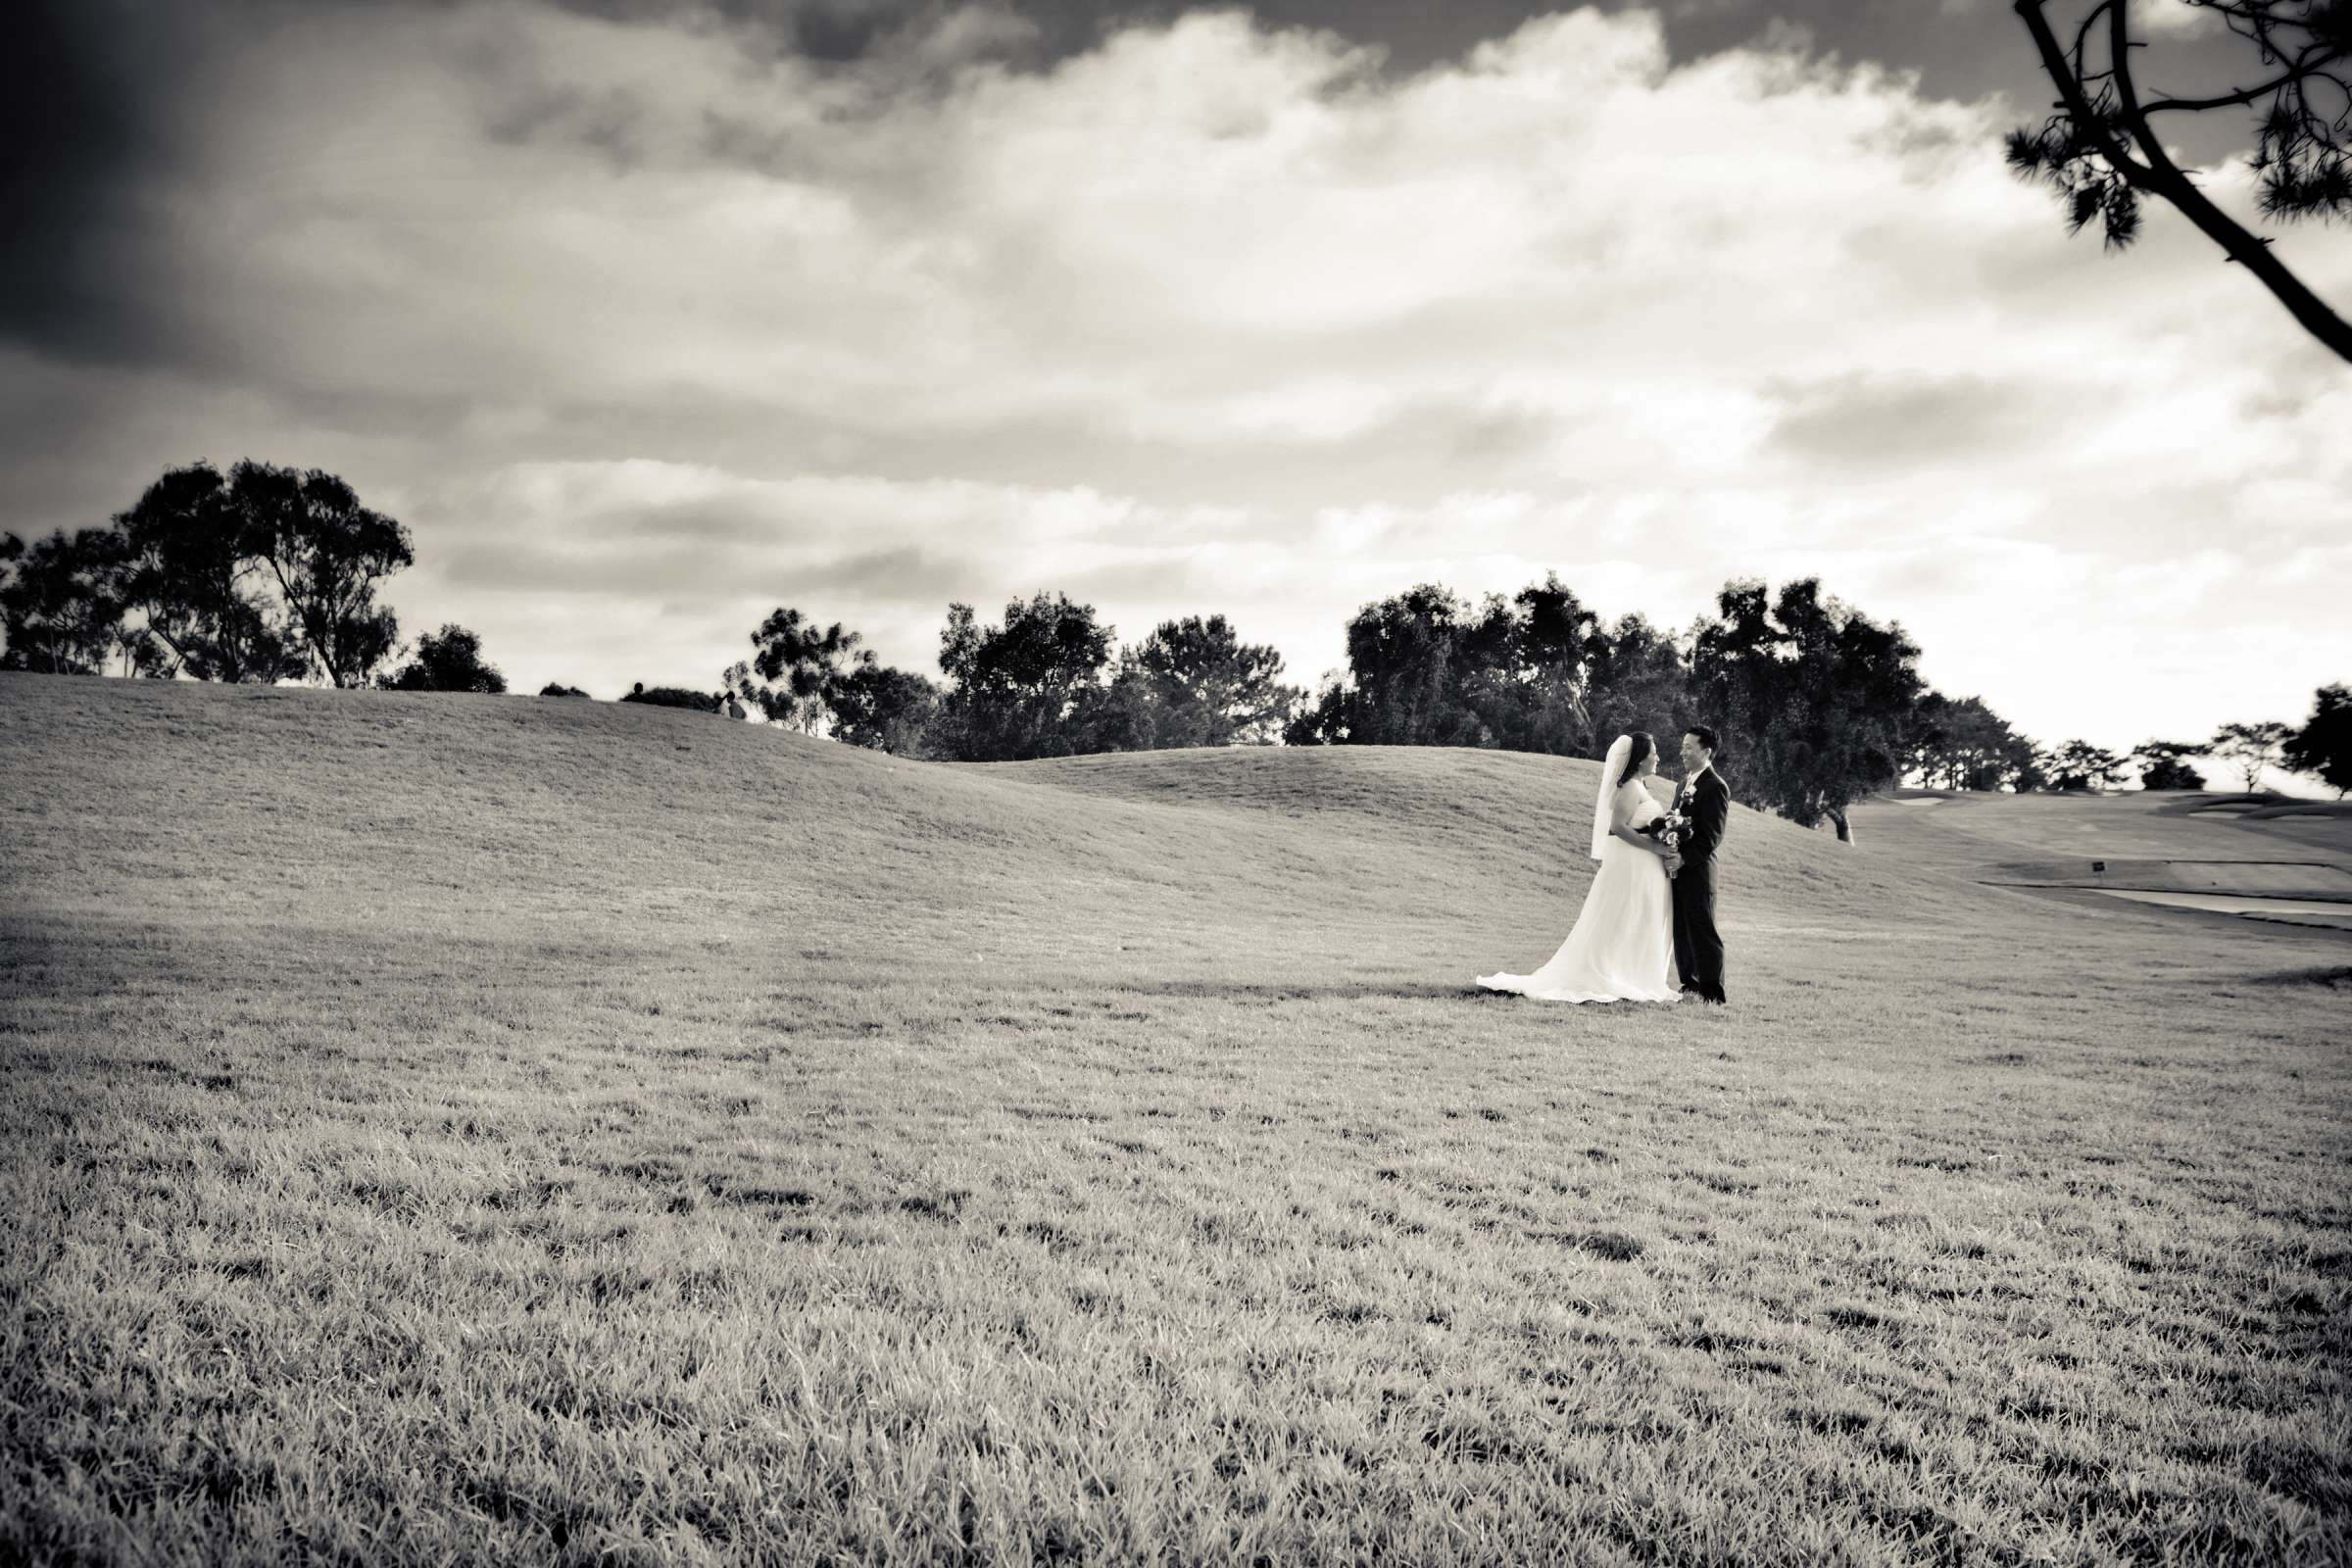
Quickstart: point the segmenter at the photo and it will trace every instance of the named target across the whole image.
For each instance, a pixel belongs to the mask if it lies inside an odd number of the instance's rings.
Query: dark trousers
[[[1711,857],[1703,860],[1687,861],[1672,880],[1673,930],[1676,964],[1682,987],[1717,1004],[1726,1001],[1724,989],[1724,948],[1715,923],[1715,866]]]

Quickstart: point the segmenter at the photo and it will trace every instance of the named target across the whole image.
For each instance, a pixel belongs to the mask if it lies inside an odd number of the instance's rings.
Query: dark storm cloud
[[[2032,110],[2051,96],[2024,28],[2003,0],[1595,0],[1603,11],[1649,9],[1662,14],[1671,57],[1678,64],[1774,36],[1808,35],[1819,48],[1918,73],[1929,96],[1972,99],[2001,90]],[[1482,42],[1506,36],[1532,18],[1576,8],[1576,0],[1236,0],[1215,9],[1248,9],[1268,25],[1317,28],[1382,49],[1389,74],[1406,74],[1461,58]],[[938,0],[562,0],[568,9],[611,16],[719,15],[738,23],[763,24],[790,46],[813,58],[847,63],[949,9]],[[1166,0],[998,0],[1034,29],[1033,59],[1047,62],[1083,50],[1122,24],[1165,23],[1186,12],[1213,7]],[[2205,76],[2240,66],[2241,45],[2222,34],[2194,38],[2155,37],[2152,57],[2161,67]]]
[[[186,7],[136,5],[127,0],[36,0],[28,14],[18,14],[0,61],[0,137],[9,151],[0,161],[0,195],[12,233],[0,253],[0,338],[24,341],[71,358],[106,361],[146,356],[172,325],[150,290],[165,236],[145,204],[179,173],[186,163],[185,114],[192,108],[184,73],[202,71],[206,28]]]
[[[2000,90],[2033,110],[2050,97],[2026,33],[2003,0],[1591,0],[1605,12],[1649,9],[1662,15],[1670,53],[1676,64],[1754,43],[1761,38],[1802,36],[1851,62],[1869,60],[1919,74],[1929,96],[1971,99]],[[1206,9],[1247,9],[1269,26],[1315,28],[1379,48],[1391,76],[1463,58],[1480,43],[1506,36],[1532,18],[1577,8],[1584,0],[993,0],[993,7],[1027,23],[1029,37],[1011,53],[1018,64],[1046,65],[1087,49],[1122,25],[1165,24],[1188,12]],[[841,65],[865,59],[954,9],[946,0],[549,0],[566,11],[617,21],[718,22],[810,59]],[[2204,78],[2237,68],[2241,46],[2225,36],[2154,39],[2155,60]],[[2229,134],[2244,139],[2233,120]]]
[[[0,254],[0,338],[68,362],[203,368],[235,353],[187,297],[166,203],[188,189],[203,168],[207,134],[220,112],[222,67],[281,23],[326,12],[458,11],[471,0],[35,0],[15,11],[0,64],[0,197],[11,238]],[[728,25],[743,41],[834,63],[850,62],[942,8],[891,0],[541,0],[552,8],[610,20]],[[623,97],[583,95],[561,84],[500,83],[512,92],[486,128],[510,142],[556,133],[598,148],[619,168],[634,162],[638,106]],[[1075,24],[1085,6],[1048,7],[1061,18],[1054,53],[1083,46],[1096,30]]]
[[[65,360],[204,368],[235,357],[234,339],[187,296],[203,282],[181,274],[167,204],[202,166],[207,131],[220,113],[220,64],[278,24],[331,7],[372,12],[465,10],[469,0],[36,0],[17,17],[0,77],[0,130],[12,152],[0,175],[13,239],[0,263],[0,337]],[[2048,98],[2017,23],[1989,0],[1665,0],[1666,39],[1677,62],[1750,42],[1773,26],[1807,28],[1821,48],[1920,72],[1927,94],[1962,97],[2006,90],[2031,115]],[[942,0],[539,0],[552,8],[608,20],[725,29],[745,46],[850,68],[914,45],[952,10]],[[1252,11],[1268,25],[1316,27],[1380,48],[1392,76],[1453,59],[1558,6],[1513,0],[1256,0]],[[1197,7],[1160,0],[1105,5],[1083,0],[998,0],[991,10],[1023,23],[973,45],[1015,69],[1041,69],[1089,48],[1121,24],[1165,22]],[[558,136],[592,146],[621,170],[639,159],[637,104],[524,80],[494,111],[493,132],[512,140]],[[2240,65],[2239,44],[2222,38],[2159,38],[2142,76],[2183,88],[2224,80]],[[718,121],[710,124],[702,150],[715,159],[765,168],[781,155],[756,132]],[[2246,140],[2242,116],[2204,116],[2170,126],[2202,158]],[[906,88],[937,85],[937,66],[904,75]]]

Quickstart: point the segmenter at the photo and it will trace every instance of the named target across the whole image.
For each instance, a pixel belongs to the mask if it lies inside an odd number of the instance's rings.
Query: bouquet
[[[1636,830],[1650,837],[1672,854],[1680,854],[1690,825],[1689,818],[1680,809],[1668,811]],[[1669,876],[1674,873],[1669,867]]]

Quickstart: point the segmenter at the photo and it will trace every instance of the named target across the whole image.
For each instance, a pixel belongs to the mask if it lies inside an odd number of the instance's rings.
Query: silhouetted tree
[[[1114,675],[1100,699],[1099,740],[1117,743],[1115,749],[1160,749],[1273,743],[1304,694],[1280,682],[1284,660],[1272,646],[1244,644],[1223,614],[1164,621],[1141,644],[1121,651]]]
[[[952,604],[942,637],[940,667],[953,683],[932,725],[933,746],[938,755],[963,760],[1003,760],[1067,755],[1098,748],[1072,721],[1099,698],[1102,672],[1109,660],[1113,629],[1097,621],[1093,606],[1074,603],[1061,593],[1039,593],[1029,600],[1008,602],[1002,626],[981,626],[967,604]]]
[[[2040,128],[2012,131],[2006,154],[2013,171],[2051,184],[2065,203],[2072,232],[2099,218],[2109,248],[2124,249],[2138,235],[2142,196],[2166,200],[2262,283],[2312,336],[2352,362],[2352,325],[2328,306],[2271,251],[2271,243],[2231,220],[2173,160],[2154,125],[2157,117],[2253,107],[2260,129],[2253,161],[2266,217],[2286,220],[2352,213],[2352,172],[2345,149],[2352,109],[2352,0],[2182,0],[2188,6],[2213,13],[2249,44],[2259,77],[2253,85],[2200,97],[2143,96],[2133,73],[2131,0],[2097,0],[2063,42],[2048,14],[2050,0],[2013,0],[2059,97],[2057,110]]]
[[[2124,758],[2079,738],[2060,744],[2052,754],[2051,762],[2055,788],[2062,790],[2103,790],[2112,786],[2126,764]]]
[[[1492,732],[1466,699],[1483,653],[1494,639],[1492,629],[1481,639],[1481,620],[1448,588],[1425,583],[1363,609],[1348,624],[1347,646],[1357,710],[1351,728],[1354,744],[1447,746],[1491,745]]]
[[[2322,688],[2316,693],[2314,711],[2304,724],[2282,743],[2281,758],[2287,768],[2318,778],[2338,791],[2339,800],[2352,788],[2352,690],[2339,682]]]
[[[1064,726],[1072,754],[1155,750],[1175,744],[1162,739],[1160,701],[1152,676],[1122,656],[1112,660],[1102,682],[1079,692]]]
[[[242,511],[219,471],[202,463],[168,471],[146,489],[134,506],[115,518],[129,556],[124,597],[159,645],[159,668],[208,680],[268,683],[300,677],[308,663],[280,612],[249,585],[264,566],[254,552]]]
[[[1348,678],[1327,683],[1312,710],[1287,732],[1293,739],[1334,744],[1478,746],[1491,744],[1492,734],[1465,699],[1473,664],[1472,641],[1480,623],[1458,597],[1443,586],[1423,583],[1396,596],[1361,608],[1347,629]]]
[[[110,528],[86,528],[70,536],[59,530],[28,545],[12,533],[0,537],[0,626],[6,638],[0,668],[57,673],[100,673],[111,653],[122,652],[127,669],[153,668],[156,660],[151,645],[140,631],[125,628],[129,553],[121,531]]]
[[[1691,655],[1692,705],[1697,717],[1721,730],[1725,744],[1722,771],[1738,780],[1742,800],[1770,807],[1802,826],[1831,820],[1840,842],[1853,842],[1845,808],[1868,793],[1894,783],[1900,773],[1903,728],[1923,688],[1914,666],[1919,652],[1897,625],[1882,626],[1834,599],[1823,600],[1816,579],[1789,581],[1773,597],[1760,581],[1733,582],[1718,595],[1718,618],[1700,624]]]
[[[912,758],[927,755],[926,733],[939,706],[939,688],[921,674],[879,663],[867,650],[836,684],[833,694],[834,737],[844,743]]]
[[[374,600],[377,586],[385,578],[415,563],[408,531],[396,520],[364,507],[345,480],[318,468],[304,471],[245,460],[230,470],[229,495],[245,528],[245,548],[269,566],[289,613],[294,649],[336,688],[362,686],[392,654],[398,641],[397,616]]]
[[[1592,756],[1621,732],[1674,728],[1686,705],[1687,669],[1679,647],[1638,614],[1605,626],[1554,573],[1509,597],[1490,595],[1474,609],[1443,586],[1426,584],[1363,608],[1348,625],[1347,674],[1327,679],[1312,703],[1299,708],[1284,730],[1291,744],[1387,744],[1487,747],[1553,755]]]
[[[2052,780],[2050,755],[2047,749],[2022,735],[2017,740],[2009,758],[2014,769],[2013,787],[2019,795],[2050,789]]]
[[[1592,637],[1589,676],[1590,754],[1600,755],[1617,735],[1645,731],[1668,747],[1668,758],[1685,724],[1696,719],[1690,707],[1688,662],[1676,639],[1652,626],[1644,616],[1631,612]]]
[[[1984,709],[1984,717],[1978,741],[1985,748],[1969,761],[1961,777],[1961,788],[1996,790],[2007,788],[2023,793],[2046,784],[2047,760],[2043,750],[2033,739],[2017,732],[1989,709]]]
[[[455,623],[445,623],[437,632],[425,634],[419,639],[414,660],[380,682],[385,689],[403,691],[467,692],[489,694],[503,693],[508,689],[503,675],[483,660],[479,635]]]
[[[589,695],[585,690],[555,682],[551,682],[542,687],[538,695],[545,697],[554,697],[587,699]]]
[[[2257,723],[2233,723],[2221,726],[2207,748],[2208,753],[2238,769],[2246,792],[2257,791],[2264,769],[2281,764],[2283,747],[2294,733],[2283,723],[2266,721]]]
[[[1957,790],[1995,791],[2015,784],[2021,764],[2020,739],[2003,719],[1978,698],[1950,699],[1931,690],[1922,695],[1905,728],[1904,766],[1927,786]]]
[[[1312,697],[1299,705],[1286,722],[1281,736],[1285,746],[1338,745],[1348,744],[1352,741],[1352,720],[1355,710],[1355,693],[1343,676],[1328,671]]]
[[[2205,789],[2205,778],[2187,760],[2205,753],[2205,746],[2191,743],[2149,740],[2132,750],[2131,760],[2138,765],[2140,788],[2150,791],[2198,791]]]
[[[1554,573],[1506,600],[1491,594],[1458,645],[1455,662],[1462,702],[1486,732],[1486,743],[1504,749],[1553,755],[1582,756],[1605,748],[1605,740],[1595,738],[1589,699],[1593,667],[1603,641],[1599,620]]]
[[[820,732],[833,716],[833,698],[837,685],[856,660],[859,637],[837,622],[822,628],[794,609],[778,608],[750,635],[756,654],[751,662],[730,666],[723,677],[729,690],[759,710],[771,721],[812,733]]]

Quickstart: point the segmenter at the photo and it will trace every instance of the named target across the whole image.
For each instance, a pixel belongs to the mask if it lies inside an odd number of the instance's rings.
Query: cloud
[[[1307,679],[1338,662],[1344,619],[1366,601],[1424,579],[1504,593],[1556,568],[1601,609],[1686,625],[1730,575],[1804,575],[1921,635],[1932,679],[1982,695],[2030,729],[2122,742],[2276,707],[2352,664],[2341,617],[2352,403],[2337,367],[2195,233],[2161,211],[2126,257],[2068,241],[2053,205],[1999,166],[2010,105],[1926,99],[1911,75],[1825,58],[1795,33],[1678,64],[1651,13],[1544,16],[1443,66],[1403,73],[1338,34],[1207,11],[1057,43],[1076,20],[998,8],[514,4],[256,6],[242,34],[203,33],[170,158],[139,162],[136,222],[81,213],[114,281],[0,358],[1,445],[30,518],[94,521],[169,463],[248,456],[332,466],[417,530],[420,564],[390,594],[410,622],[473,624],[516,680],[709,682],[777,603],[861,627],[889,659],[927,667],[949,598],[992,610],[1041,586],[1091,596],[1129,638],[1173,613],[1227,612]],[[2352,294],[2352,255],[2316,230],[2279,246],[2324,293]],[[2207,188],[2244,211],[2243,173],[2211,171]]]
[[[2184,0],[2130,0],[2129,19],[2137,32],[2167,37],[2196,37],[2221,32],[2227,26],[2220,15],[2208,7],[2190,5]]]
[[[1771,443],[1801,465],[1917,473],[1938,466],[1979,462],[2013,448],[2065,414],[2062,402],[2029,380],[1998,382],[1971,376],[1886,375],[1859,372],[1787,390],[1785,411],[1772,427]]]

